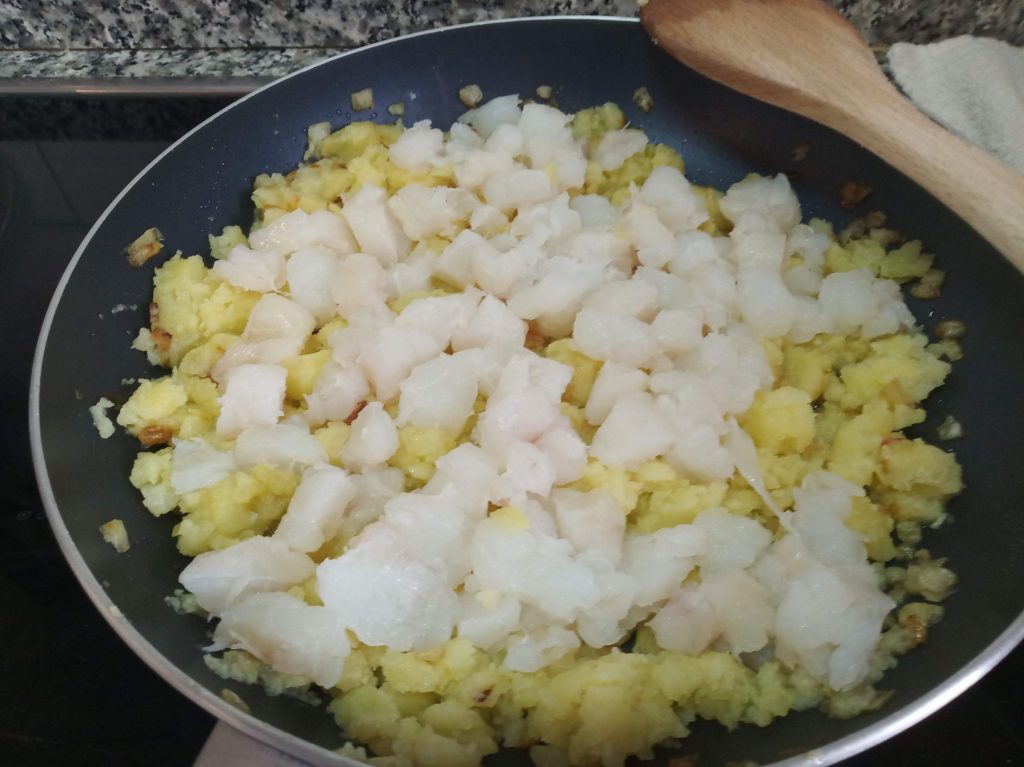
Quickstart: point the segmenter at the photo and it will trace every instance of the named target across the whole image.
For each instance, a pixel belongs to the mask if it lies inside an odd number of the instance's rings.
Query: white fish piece
[[[699,230],[679,232],[675,237],[676,246],[675,253],[668,263],[668,269],[672,274],[683,277],[688,277],[695,269],[718,260],[720,256],[719,252],[711,235]]]
[[[320,325],[333,318],[337,311],[337,304],[333,297],[332,287],[339,260],[337,253],[321,246],[305,246],[296,250],[287,261],[286,269],[289,291],[293,299],[312,313]]]
[[[521,609],[521,603],[512,596],[495,591],[463,592],[460,596],[460,616],[456,628],[457,635],[466,639],[475,646],[485,650],[492,650],[519,626]]]
[[[868,339],[895,332],[913,325],[913,317],[903,300],[897,284],[891,280],[878,280],[867,269],[857,269],[849,271],[830,274],[822,280],[819,295],[821,309],[832,321],[837,333],[848,334],[858,334]]]
[[[540,244],[546,245],[550,251],[559,252],[563,243],[582,229],[582,219],[579,213],[570,207],[568,194],[563,192],[546,201],[535,204],[520,210],[511,225],[510,232],[517,238],[530,237]]]
[[[628,278],[637,263],[628,240],[611,231],[590,228],[573,235],[564,246],[565,255],[577,263],[587,263],[616,270],[622,278]]]
[[[711,331],[722,332],[739,317],[737,302],[737,287],[732,265],[719,261],[699,265],[686,276],[691,300],[687,305],[672,308],[697,308],[703,320],[703,324]]]
[[[520,350],[511,357],[502,373],[496,393],[500,396],[530,387],[538,387],[553,404],[559,402],[573,375],[573,370],[571,366],[541,356],[526,350]]]
[[[416,121],[412,126],[401,132],[398,138],[389,148],[389,155],[393,164],[402,169],[416,172],[429,170],[443,162],[444,142],[444,135],[442,131],[431,127],[431,120]]]
[[[330,249],[341,255],[355,252],[357,248],[356,242],[351,230],[343,217],[330,211],[318,211],[310,214],[299,209],[284,214],[269,224],[253,231],[249,235],[249,243],[254,249],[275,251],[286,256],[303,247],[318,246]]]
[[[459,328],[468,326],[474,319],[478,306],[483,295],[479,290],[470,287],[460,293],[419,298],[412,301],[405,307],[395,320],[395,328],[412,328],[432,334],[445,349],[448,345],[454,332]]]
[[[618,571],[599,569],[607,565],[607,560],[597,555],[596,575],[601,586],[602,598],[576,621],[576,630],[583,642],[592,647],[606,647],[617,644],[642,620],[648,616],[649,610],[633,608],[636,592],[636,585],[633,578]],[[595,553],[584,553],[579,559],[590,559]]]
[[[652,322],[659,307],[659,296],[657,288],[649,282],[635,279],[615,280],[598,288],[589,294],[583,302],[585,306],[617,314],[629,315],[645,322]]]
[[[697,374],[684,370],[676,369],[654,373],[649,377],[649,385],[651,393],[670,396],[681,413],[692,420],[713,425],[717,424],[722,432],[722,411],[718,404],[713,390],[707,381]]]
[[[598,373],[585,407],[585,416],[589,424],[599,425],[605,421],[614,406],[619,400],[632,393],[640,393],[647,389],[648,375],[635,367],[615,362],[605,362]]]
[[[489,398],[496,389],[502,373],[508,362],[515,354],[517,348],[499,341],[495,341],[481,348],[469,348],[455,353],[466,360],[474,371],[478,381],[479,391]]]
[[[479,204],[474,209],[470,217],[470,229],[484,237],[491,237],[507,230],[509,223],[508,217],[494,206],[486,204]]]
[[[789,574],[779,600],[774,629],[777,658],[788,664],[799,663],[811,674],[837,690],[847,689],[861,682],[869,673],[869,659],[877,642],[885,617],[894,605],[891,599],[877,589],[855,580],[850,582],[839,571],[822,566],[803,546],[797,536],[789,535],[773,547],[774,556],[788,560]]]
[[[555,662],[569,652],[580,647],[579,635],[563,627],[551,625],[537,631],[513,635],[507,640],[506,653],[503,665],[511,671],[530,672],[536,671]]]
[[[732,254],[740,272],[753,269],[763,269],[777,274],[781,271],[786,254],[787,236],[784,232],[770,231],[756,231],[741,233],[733,232],[730,237],[733,243]]]
[[[442,186],[428,187],[412,182],[398,190],[387,202],[389,210],[394,215],[406,236],[412,241],[420,241],[434,235],[449,237],[455,235],[458,222],[468,220],[479,201],[475,195],[467,190]]]
[[[598,258],[579,260],[566,256],[555,255],[539,266],[542,276],[539,285],[542,293],[547,292],[548,304],[539,306],[535,324],[540,333],[551,338],[563,338],[571,334],[575,316],[587,294],[610,281],[621,279],[617,268]],[[563,287],[563,295],[555,296],[551,288]]]
[[[471,569],[470,546],[474,522],[469,516],[461,513],[462,507],[458,500],[458,491],[452,488],[435,495],[417,492],[397,494],[387,502],[381,524],[385,524],[398,534],[411,557],[443,575],[449,587],[454,588],[464,581]]]
[[[365,470],[358,474],[350,475],[357,488],[356,495],[344,515],[338,535],[347,540],[352,539],[368,525],[380,518],[388,501],[403,491],[404,483],[404,474],[400,469],[391,467],[377,467]]]
[[[631,316],[613,313],[595,308],[585,307],[578,312],[573,328],[573,337],[582,352],[592,358],[606,361],[617,362],[637,367],[647,366],[657,359],[661,352],[659,345],[650,326]]]
[[[756,174],[751,174],[741,181],[731,186],[720,201],[720,207],[725,216],[738,225],[745,214],[752,213],[759,215],[777,231],[787,231],[801,222],[800,205],[784,173],[773,177],[763,177]]]
[[[591,455],[609,466],[633,469],[645,462],[666,454],[676,441],[677,435],[656,407],[655,399],[648,393],[636,392],[625,395],[618,400],[594,436],[590,449]]]
[[[307,408],[305,416],[310,425],[318,426],[328,421],[347,420],[360,403],[368,399],[370,392],[369,384],[361,368],[357,367],[344,367],[333,360],[327,360],[317,378],[312,391],[306,397]]]
[[[497,174],[507,172],[521,166],[510,153],[496,149],[490,149],[480,148],[469,151],[460,163],[455,165],[455,176],[457,184],[460,188],[480,193],[483,187],[490,178]]]
[[[703,335],[703,324],[699,315],[692,311],[677,309],[666,309],[658,312],[651,323],[652,331],[663,352],[670,355],[678,355],[694,349],[698,346]]]
[[[518,126],[526,141],[544,138],[553,138],[559,136],[573,116],[563,112],[553,107],[535,102],[523,104]]]
[[[770,388],[774,379],[763,349],[755,337],[745,325],[738,324],[729,328],[727,333],[710,333],[704,336],[697,348],[679,358],[677,365],[680,369],[695,373],[705,380],[722,412],[728,414],[742,414],[749,408],[757,391]]]
[[[550,139],[536,139],[528,142],[527,151],[533,167],[551,168],[553,172],[556,188],[563,191],[570,190],[579,190],[585,185],[588,162],[583,150],[582,142],[574,140],[570,128],[563,128],[559,135]]]
[[[704,532],[707,540],[706,552],[697,560],[703,575],[729,569],[746,569],[753,565],[769,547],[772,542],[772,534],[754,519],[734,515],[721,508],[711,508],[701,512],[692,523],[695,528]]]
[[[385,190],[371,183],[366,183],[355,194],[343,196],[342,214],[348,223],[362,252],[377,257],[383,266],[390,267],[407,255],[411,248],[411,243],[387,205],[388,196]]]
[[[558,407],[539,387],[533,386],[506,394],[492,394],[478,423],[478,440],[482,448],[498,460],[503,461],[512,442],[518,440],[532,443],[563,417]]]
[[[575,481],[582,476],[587,462],[587,446],[565,418],[542,435],[535,443],[544,455],[555,476],[555,485],[561,485]]]
[[[566,488],[556,488],[551,495],[559,535],[569,541],[578,553],[592,552],[602,557],[614,567],[621,560],[626,522],[626,513],[606,491],[599,490],[583,492]]]
[[[385,304],[374,308],[364,307],[351,314],[347,319],[347,326],[330,332],[328,342],[332,350],[332,359],[344,367],[360,365],[359,357],[364,347],[373,340],[375,336],[386,328],[393,327],[396,316]]]
[[[726,447],[721,444],[721,438],[714,429],[706,424],[695,423],[687,430],[677,432],[677,437],[671,448],[665,456],[666,461],[677,471],[685,477],[697,481],[705,482],[728,479],[733,473],[734,463],[731,455]]]
[[[787,254],[799,256],[803,261],[803,265],[810,273],[814,273],[820,278],[825,262],[825,253],[832,241],[827,235],[819,232],[806,224],[799,224],[788,231],[785,250]]]
[[[246,341],[244,338],[231,342],[211,368],[210,377],[219,384],[225,384],[232,371],[239,366],[262,363],[276,365],[286,362],[299,356],[305,343],[305,339],[299,336],[278,338],[269,338],[258,341]]]
[[[467,590],[496,590],[515,596],[525,605],[534,607],[545,615],[548,620],[566,624],[585,613],[602,598],[602,591],[592,570],[576,560],[572,546],[568,541],[528,529],[524,530],[507,525],[506,521],[488,517],[477,525],[473,538],[472,549],[473,574],[467,579]],[[557,589],[550,587],[554,583],[559,584]]]
[[[341,616],[326,607],[312,606],[289,594],[277,592],[252,595],[226,609],[214,633],[214,641],[222,646],[245,650],[282,673],[302,676],[325,688],[330,688],[339,683],[350,646]]]
[[[746,571],[736,568],[729,568],[710,573],[701,572],[702,581],[699,589],[700,595],[712,606],[720,632],[720,639],[734,656],[750,652],[755,652],[765,647],[774,628],[775,611],[769,601],[769,592]]]
[[[621,219],[616,231],[635,246],[639,263],[652,269],[659,270],[669,263],[676,253],[676,243],[674,233],[664,225],[659,217],[657,208],[642,201],[638,194],[634,194]]]
[[[640,196],[643,201],[655,207],[662,222],[675,233],[679,233],[693,230],[708,219],[708,213],[705,202],[692,188],[689,182],[679,170],[670,166],[658,166],[653,169],[641,187]]]
[[[583,227],[610,230],[614,228],[618,223],[621,213],[618,207],[602,195],[594,194],[587,194],[574,196],[569,203],[570,207],[581,215],[581,223]]]
[[[504,235],[491,239],[492,247],[473,250],[470,259],[470,272],[473,280],[485,291],[506,299],[518,290],[527,286],[531,283],[537,268],[547,257],[542,247],[530,238],[517,241],[509,235],[510,242],[500,242]],[[492,246],[497,243],[503,246],[508,245],[507,250]]]
[[[376,256],[364,253],[357,253],[344,257],[336,267],[331,288],[332,297],[337,306],[337,312],[347,319],[364,309],[380,311],[385,308],[386,301],[394,295],[393,284],[389,274]]]
[[[181,573],[178,580],[186,590],[194,594],[200,606],[214,615],[220,615],[230,605],[251,594],[285,590],[312,577],[316,567],[312,560],[304,554],[293,551],[282,541],[263,536],[254,536],[223,549],[201,553],[191,560]]]
[[[259,425],[273,425],[283,414],[283,404],[285,393],[287,370],[280,365],[262,364],[245,364],[234,368],[227,379],[225,394],[219,398],[220,412],[217,419],[216,430],[219,436],[230,438],[238,436],[245,429]]]
[[[510,310],[504,302],[492,295],[485,295],[477,306],[475,313],[462,324],[456,326],[451,333],[451,347],[456,352],[472,348],[480,348],[493,345],[513,349],[521,347],[525,340],[527,332],[527,323]]]
[[[639,607],[648,607],[667,599],[677,590],[695,565],[696,559],[706,551],[707,541],[704,532],[687,525],[658,529],[650,534],[630,534],[625,537],[623,557],[620,564],[620,571],[634,578],[637,585],[637,592],[633,603]]]
[[[285,258],[276,251],[253,250],[241,244],[235,246],[229,253],[227,258],[216,261],[211,270],[219,278],[244,290],[265,293],[280,289],[285,281]]]
[[[433,648],[450,639],[458,614],[458,600],[442,573],[417,560],[409,551],[403,538],[382,519],[368,526],[341,557],[326,560],[317,567],[317,590],[324,605],[342,615],[346,625],[364,643],[373,646],[385,646],[394,651],[421,651]]]
[[[804,543],[820,562],[830,567],[849,568],[851,576],[856,572],[869,585],[874,582],[870,570],[866,568],[866,549],[861,537],[844,523],[845,518],[851,513],[853,497],[864,497],[864,489],[845,480],[832,472],[816,471],[806,476],[799,487],[793,490],[795,510],[789,517]]]
[[[487,150],[513,157],[521,155],[524,148],[525,137],[517,124],[505,123],[497,126],[493,132],[488,136],[484,145]]]
[[[431,278],[438,259],[438,254],[424,243],[420,241],[413,249],[404,261],[394,265],[390,271],[390,281],[393,286],[396,295],[404,295],[415,292],[428,291],[433,288]]]
[[[316,327],[316,319],[308,309],[295,301],[281,295],[270,293],[261,297],[250,314],[243,335],[243,340],[256,342],[270,339],[285,338],[307,338]]]
[[[520,99],[516,93],[492,99],[476,108],[465,113],[459,117],[459,122],[470,126],[481,136],[486,139],[502,124],[518,124],[521,118]]]
[[[442,354],[416,366],[400,385],[399,410],[397,420],[398,426],[410,425],[443,428],[455,434],[460,433],[467,419],[472,415],[478,392],[477,378],[473,367],[465,358],[446,354]]]
[[[528,527],[534,534],[554,538],[558,538],[558,528],[553,514],[537,499],[529,498],[521,505],[521,509],[527,521]]]
[[[468,229],[459,233],[455,238],[442,252],[435,263],[433,273],[438,277],[458,287],[464,287],[473,282],[472,264],[475,258],[487,259],[498,255],[496,248],[486,239],[475,231]],[[484,256],[477,256],[477,252],[482,252]]]
[[[816,298],[810,296],[795,294],[793,298],[796,311],[793,323],[787,337],[794,342],[801,343],[811,340],[814,336],[820,333],[835,333],[835,322],[822,305]]]
[[[171,483],[175,493],[180,495],[214,485],[232,474],[236,469],[235,459],[232,453],[219,450],[210,445],[204,438],[198,437],[185,440],[174,438],[173,445]]]
[[[734,467],[733,455],[722,442],[722,436],[727,430],[727,426],[714,402],[709,397],[704,402],[705,387],[696,382],[697,386],[681,386],[671,395],[658,396],[656,409],[666,424],[674,433],[673,443],[664,457],[671,466],[688,478],[700,481],[709,481],[726,479],[732,475]],[[692,400],[687,395],[691,393],[695,394]]]
[[[752,267],[740,270],[737,283],[738,289],[737,297],[742,318],[749,328],[760,337],[773,338],[784,336],[789,332],[797,316],[797,308],[796,303],[778,271],[762,267]]]
[[[442,352],[447,344],[432,334],[413,327],[384,327],[375,333],[365,336],[360,345],[358,360],[381,401],[386,401],[398,394],[400,385],[416,366],[433,358]]]
[[[351,425],[351,433],[342,450],[342,460],[346,466],[356,471],[362,471],[384,463],[394,454],[400,444],[396,425],[380,402],[370,402],[359,414]]]
[[[638,268],[635,273],[633,279],[645,282],[655,287],[658,292],[658,305],[664,309],[676,309],[689,310],[697,303],[693,287],[686,279],[646,265]]]
[[[444,154],[445,160],[457,166],[464,161],[468,153],[473,150],[482,148],[484,144],[484,138],[471,127],[461,122],[456,122],[450,127],[447,141],[444,146]]]
[[[437,459],[434,474],[422,490],[423,494],[433,495],[454,492],[456,504],[469,516],[475,519],[481,519],[486,515],[493,487],[498,477],[498,468],[492,458],[481,448],[467,441]]]
[[[538,324],[543,325],[556,337],[564,335],[571,331],[574,317],[579,308],[590,286],[576,275],[552,271],[546,274],[538,281],[514,292],[509,298],[507,305],[510,311],[524,320],[538,320]]]
[[[505,450],[505,470],[494,487],[494,494],[496,502],[505,502],[519,506],[525,505],[529,493],[540,496],[548,496],[556,479],[555,470],[549,457],[535,443],[514,439],[509,442]]]
[[[625,128],[605,132],[602,136],[592,143],[590,150],[591,159],[599,165],[604,171],[614,171],[621,167],[628,158],[644,150],[648,143],[648,137],[642,130]]]
[[[533,204],[545,201],[555,195],[555,190],[548,175],[542,170],[513,167],[490,175],[483,184],[482,191],[484,200],[506,213]]]
[[[691,655],[698,655],[707,649],[721,631],[713,608],[696,584],[687,584],[677,591],[647,624],[652,630],[659,646],[668,651]]]
[[[327,464],[308,467],[303,473],[301,481],[291,499],[286,512],[279,522],[273,537],[282,540],[293,550],[307,553],[315,551],[337,534],[349,505],[355,497],[358,488],[352,477],[345,470]]]
[[[242,337],[230,344],[211,369],[211,377],[223,385],[236,367],[251,364],[280,364],[299,356],[307,339],[316,326],[316,318],[306,307],[284,296],[268,293],[259,300],[250,314]]]
[[[321,443],[309,433],[308,426],[288,423],[278,423],[270,425],[258,425],[249,427],[238,435],[235,446],[235,459],[239,468],[245,470],[261,464],[286,468],[326,463],[327,455]]]

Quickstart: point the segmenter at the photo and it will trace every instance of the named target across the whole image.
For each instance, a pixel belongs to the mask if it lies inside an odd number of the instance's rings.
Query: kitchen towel
[[[959,135],[995,155],[1019,172],[1024,173],[1024,49],[994,39],[969,36],[960,36],[924,46],[898,42],[889,49],[888,58],[895,81],[921,110]]]

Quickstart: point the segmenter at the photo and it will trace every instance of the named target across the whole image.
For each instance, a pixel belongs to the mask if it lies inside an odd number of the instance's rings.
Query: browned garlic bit
[[[130,265],[137,267],[141,266],[161,252],[163,245],[163,236],[159,229],[154,227],[147,230],[124,249]]]
[[[842,186],[839,193],[840,204],[844,210],[852,210],[862,203],[874,190],[872,186],[860,181],[848,180]]]

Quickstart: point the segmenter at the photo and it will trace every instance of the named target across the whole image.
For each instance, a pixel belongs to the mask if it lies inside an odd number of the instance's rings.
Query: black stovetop
[[[36,140],[31,126],[0,123],[0,322],[3,356],[0,368],[0,505],[0,603],[4,608],[0,628],[4,642],[0,655],[0,765],[60,765],[64,767],[110,765],[182,766],[192,764],[214,721],[149,670],[114,634],[76,583],[51,534],[35,486],[30,457],[27,422],[28,378],[37,334],[52,292],[79,242],[115,194],[170,141],[136,141],[129,135],[103,140],[77,139],[74,125],[65,123]],[[846,766],[1024,765],[1024,702],[1017,685],[1024,677],[1024,651],[1020,648],[979,684],[932,717],[903,734],[847,762]],[[201,115],[213,107],[202,103],[187,113]]]

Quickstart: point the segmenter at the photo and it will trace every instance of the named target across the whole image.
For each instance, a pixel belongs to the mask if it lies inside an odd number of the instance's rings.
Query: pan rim
[[[639,25],[638,17],[584,15],[556,16],[549,15],[485,20],[436,28],[398,36],[330,56],[289,73],[246,94],[193,127],[148,163],[115,197],[85,235],[65,269],[49,303],[35,348],[29,388],[29,424],[31,452],[35,476],[47,518],[63,555],[83,590],[120,639],[161,678],[211,715],[265,745],[316,764],[355,765],[361,764],[244,712],[207,689],[161,653],[124,616],[85,562],[61,516],[48,474],[43,449],[40,410],[41,375],[47,342],[56,312],[76,266],[98,230],[128,192],[148,174],[150,169],[196,132],[246,100],[292,78],[345,57],[409,39],[475,27],[509,24],[532,24],[590,22]],[[825,746],[773,763],[765,767],[828,766],[874,747],[917,724],[966,691],[1007,656],[1024,638],[1024,612],[969,662],[933,689],[889,715]]]

